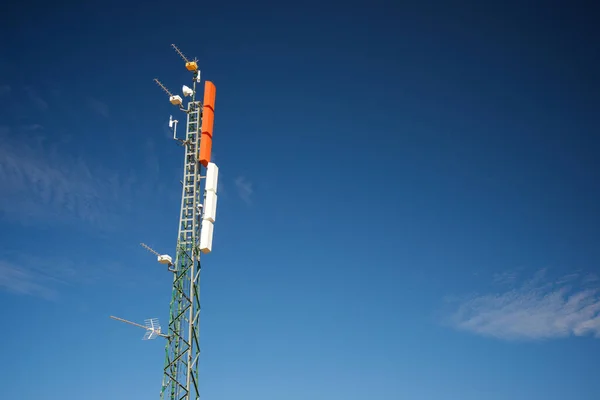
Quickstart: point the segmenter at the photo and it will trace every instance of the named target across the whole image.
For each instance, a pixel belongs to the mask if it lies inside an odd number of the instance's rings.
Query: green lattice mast
[[[201,270],[200,255],[210,253],[212,246],[213,225],[215,221],[216,211],[218,169],[215,164],[210,162],[214,118],[215,86],[210,80],[205,83],[204,102],[197,100],[196,89],[201,80],[196,60],[190,62],[176,46],[172,46],[185,62],[185,68],[193,74],[192,87],[183,86],[183,95],[190,98],[186,108],[183,107],[183,99],[178,95],[174,95],[156,78],[155,82],[168,94],[170,103],[186,113],[186,131],[184,140],[177,137],[177,120],[169,119],[169,126],[173,131],[173,138],[185,148],[181,206],[176,257],[173,263],[171,256],[159,254],[144,244],[141,244],[155,254],[159,262],[168,266],[168,270],[173,273],[173,281],[168,333],[162,334],[157,319],[147,320],[146,327],[132,323],[148,330],[145,339],[151,339],[161,336],[167,339],[163,380],[160,395],[161,400],[199,400],[199,387],[198,364],[200,353],[199,327],[200,323],[200,274]]]

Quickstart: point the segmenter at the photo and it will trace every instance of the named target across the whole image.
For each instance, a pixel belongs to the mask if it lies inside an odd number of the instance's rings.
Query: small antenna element
[[[156,77],[154,80],[162,89],[168,96],[173,96],[173,95]]]
[[[153,254],[157,256],[160,256],[160,254],[150,247],[144,243],[140,243],[141,246]]]
[[[172,115],[170,115],[169,122],[169,128],[173,130],[173,139],[181,143],[185,143],[184,142],[182,139],[178,139],[177,136],[177,125],[179,121],[172,118]]]
[[[145,321],[145,325],[147,330],[142,340],[152,340],[156,338],[161,332],[161,327],[158,319],[156,318],[152,318],[150,319],[146,319]]]

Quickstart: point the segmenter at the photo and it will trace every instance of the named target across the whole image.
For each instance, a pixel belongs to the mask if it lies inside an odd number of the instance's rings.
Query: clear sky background
[[[0,7],[0,306],[1,398],[47,400],[158,399],[164,359],[164,341],[140,341],[144,331],[108,319],[110,314],[137,321],[158,316],[166,326],[172,277],[138,242],[172,254],[175,250],[183,153],[170,138],[167,121],[176,111],[152,80],[156,76],[175,92],[191,79],[170,43],[175,43],[190,57],[198,56],[203,78],[217,84],[213,159],[220,167],[220,194],[213,253],[203,258],[201,356],[202,397],[209,400],[401,399],[422,400],[598,400],[600,396],[600,287],[599,42],[597,11],[567,2],[351,2],[111,2],[65,5],[17,1]]]

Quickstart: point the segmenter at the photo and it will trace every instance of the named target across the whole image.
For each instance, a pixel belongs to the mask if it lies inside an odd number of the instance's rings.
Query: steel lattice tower
[[[184,87],[184,93],[191,96],[186,109],[177,105],[187,114],[185,139],[180,141],[185,148],[180,215],[176,257],[171,269],[174,273],[168,330],[163,380],[161,390],[161,399],[180,400],[199,400],[198,373],[198,364],[200,353],[199,335],[200,313],[200,296],[201,248],[200,243],[204,200],[206,195],[202,184],[206,175],[207,159],[201,162],[199,153],[201,140],[212,140],[212,117],[210,124],[210,138],[202,134],[203,105],[196,97],[196,86],[200,79],[196,61],[189,61],[176,46],[172,45],[186,63],[186,68],[193,72],[193,85],[191,89]],[[178,105],[173,100],[174,96],[167,91],[173,104]]]
[[[166,339],[164,371],[160,396],[161,400],[199,400],[198,370],[200,351],[199,335],[200,321],[200,274],[201,270],[200,255],[211,251],[213,226],[216,217],[217,185],[218,169],[214,163],[210,163],[214,117],[214,105],[216,90],[212,82],[206,81],[204,92],[204,103],[197,99],[196,89],[201,80],[196,60],[190,62],[176,46],[172,46],[185,62],[186,69],[193,73],[192,89],[183,85],[183,95],[190,98],[186,108],[183,107],[183,99],[178,95],[174,95],[156,78],[155,82],[167,93],[170,102],[186,114],[185,138],[181,139],[177,137],[177,121],[170,118],[169,125],[173,130],[173,138],[185,148],[181,203],[176,254],[174,263],[169,255],[161,255],[143,243],[141,245],[157,256],[160,263],[168,265],[169,271],[173,272],[173,279],[168,332],[162,333],[158,319],[146,319],[145,326],[116,317],[111,318],[146,329],[145,340],[161,337]]]
[[[194,93],[186,111],[187,115],[183,183],[176,257],[175,261],[169,324],[163,380],[160,399],[186,399],[195,400],[199,398],[198,380],[199,338],[200,290],[199,286],[201,269],[199,245],[201,224],[200,218],[201,214],[201,166],[197,157],[200,139],[200,128],[202,104],[195,100],[196,81],[194,80],[193,89]]]

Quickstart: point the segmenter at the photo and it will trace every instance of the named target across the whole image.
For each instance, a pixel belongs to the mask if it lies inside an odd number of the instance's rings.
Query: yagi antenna
[[[172,47],[185,62],[186,69],[187,69],[192,72],[198,72],[197,59],[192,60],[191,62],[183,53],[175,44],[171,44]]]
[[[138,327],[142,328],[146,330],[146,332],[141,340],[152,340],[159,336],[165,338],[169,338],[169,336],[161,333],[161,327],[158,319],[156,318],[147,319],[144,321],[145,325],[137,324],[137,323],[120,318],[114,316],[110,316],[110,318],[115,320],[129,324]]]
[[[159,256],[161,255],[149,246],[144,243],[140,243],[141,246],[153,254],[157,256]]]
[[[154,80],[169,97],[171,104],[178,106],[179,106],[181,109],[183,100],[182,100],[181,96],[177,95],[173,95],[156,77]]]
[[[162,89],[168,96],[173,96],[173,95],[156,77],[154,80]]]
[[[174,44],[170,44],[179,55],[186,63],[190,62],[180,49]]]
[[[140,245],[150,252],[156,256],[157,256],[157,260],[160,264],[167,265],[169,270],[170,271],[174,271],[174,265],[171,257],[167,254],[162,254],[162,255],[144,243],[140,243]]]

